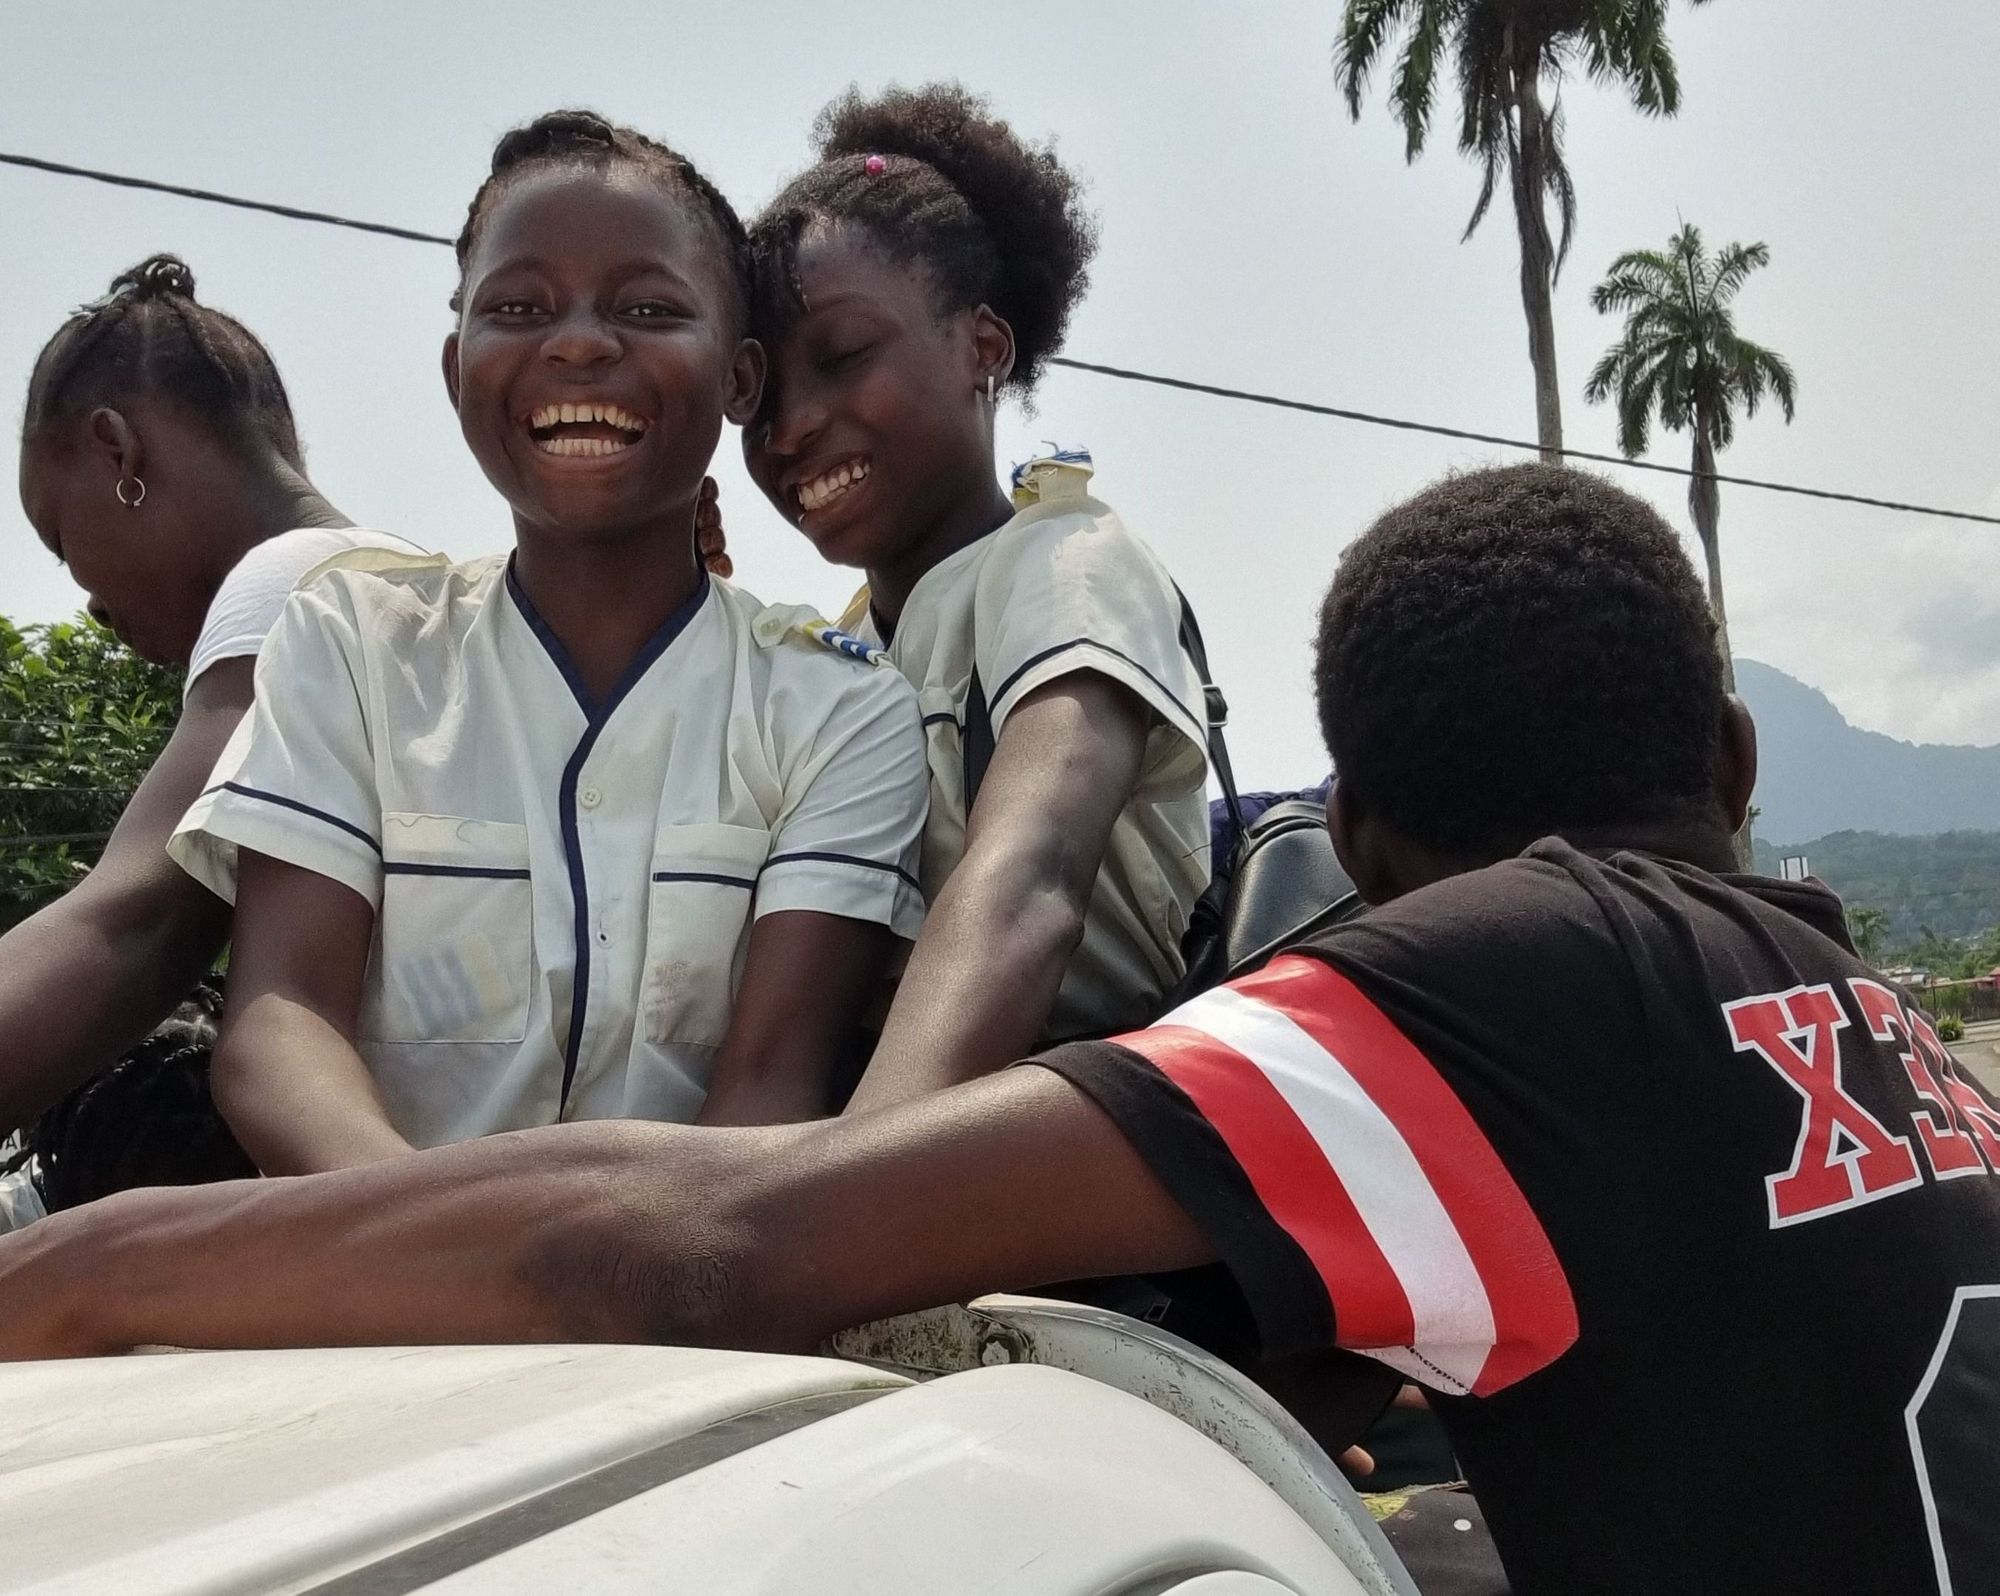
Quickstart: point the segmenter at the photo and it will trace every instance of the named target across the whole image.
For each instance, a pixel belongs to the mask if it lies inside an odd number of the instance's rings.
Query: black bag
[[[1212,861],[1212,881],[1194,906],[1182,943],[1186,974],[1167,996],[1162,1012],[1207,989],[1254,968],[1303,935],[1352,917],[1363,907],[1334,856],[1322,803],[1305,798],[1279,802],[1246,827],[1223,732],[1229,715],[1226,698],[1213,679],[1199,625],[1184,593],[1175,587],[1180,606],[1179,642],[1196,668],[1203,690],[1208,753],[1238,840],[1229,859]],[[994,751],[995,740],[987,699],[975,666],[968,695],[962,748],[965,805],[968,818]]]
[[[1241,832],[1231,859],[1216,862],[1210,885],[1193,907],[1182,945],[1187,969],[1165,1005],[1169,1010],[1199,993],[1259,967],[1278,952],[1314,932],[1358,915],[1364,907],[1336,858],[1326,826],[1325,806],[1317,799],[1299,798],[1277,802]]]

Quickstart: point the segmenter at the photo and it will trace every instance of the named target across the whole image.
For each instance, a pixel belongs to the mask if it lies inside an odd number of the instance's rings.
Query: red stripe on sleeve
[[[1244,1171],[1269,1215],[1307,1254],[1335,1306],[1340,1344],[1366,1347],[1407,1345],[1414,1337],[1414,1317],[1407,1295],[1317,1142],[1266,1075],[1252,1061],[1197,1028],[1165,1024],[1117,1038],[1118,1045],[1144,1056],[1186,1093]]]
[[[1472,1390],[1489,1395],[1547,1364],[1574,1343],[1578,1334],[1576,1310],[1564,1271],[1536,1215],[1482,1130],[1434,1065],[1345,975],[1317,959],[1296,955],[1280,958],[1232,987],[1282,1012],[1338,1060],[1400,1132],[1457,1229],[1492,1304],[1496,1344]]]

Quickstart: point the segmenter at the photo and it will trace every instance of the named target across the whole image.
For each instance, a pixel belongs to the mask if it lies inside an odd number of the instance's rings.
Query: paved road
[[[1952,1051],[1960,1063],[1968,1067],[1991,1092],[2000,1093],[2000,1020],[1968,1025],[1964,1039],[1952,1046]]]

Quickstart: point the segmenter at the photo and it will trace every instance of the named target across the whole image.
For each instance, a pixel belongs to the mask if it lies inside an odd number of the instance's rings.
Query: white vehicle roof
[[[0,1367],[0,1591],[155,1596],[266,1592],[385,1596],[408,1592],[700,1593],[704,1596],[977,1591],[990,1596],[1357,1596],[1407,1588],[1334,1553],[1324,1533],[1221,1446],[1137,1397],[1064,1369],[1020,1363],[950,1374],[927,1383],[853,1361],[646,1347],[499,1347],[174,1354]]]

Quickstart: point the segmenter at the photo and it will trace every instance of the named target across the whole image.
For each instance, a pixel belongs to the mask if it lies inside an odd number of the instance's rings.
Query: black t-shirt
[[[1335,1344],[1376,1356],[1430,1388],[1521,1592],[2000,1592],[2000,1110],[1959,1071],[1928,1021],[1851,952],[1837,899],[1818,885],[1724,876],[1630,852],[1596,856],[1547,840],[1516,859],[1411,894],[1116,1042],[1071,1044],[1040,1058],[1103,1104],[1212,1241],[1251,1306],[1267,1356]]]

